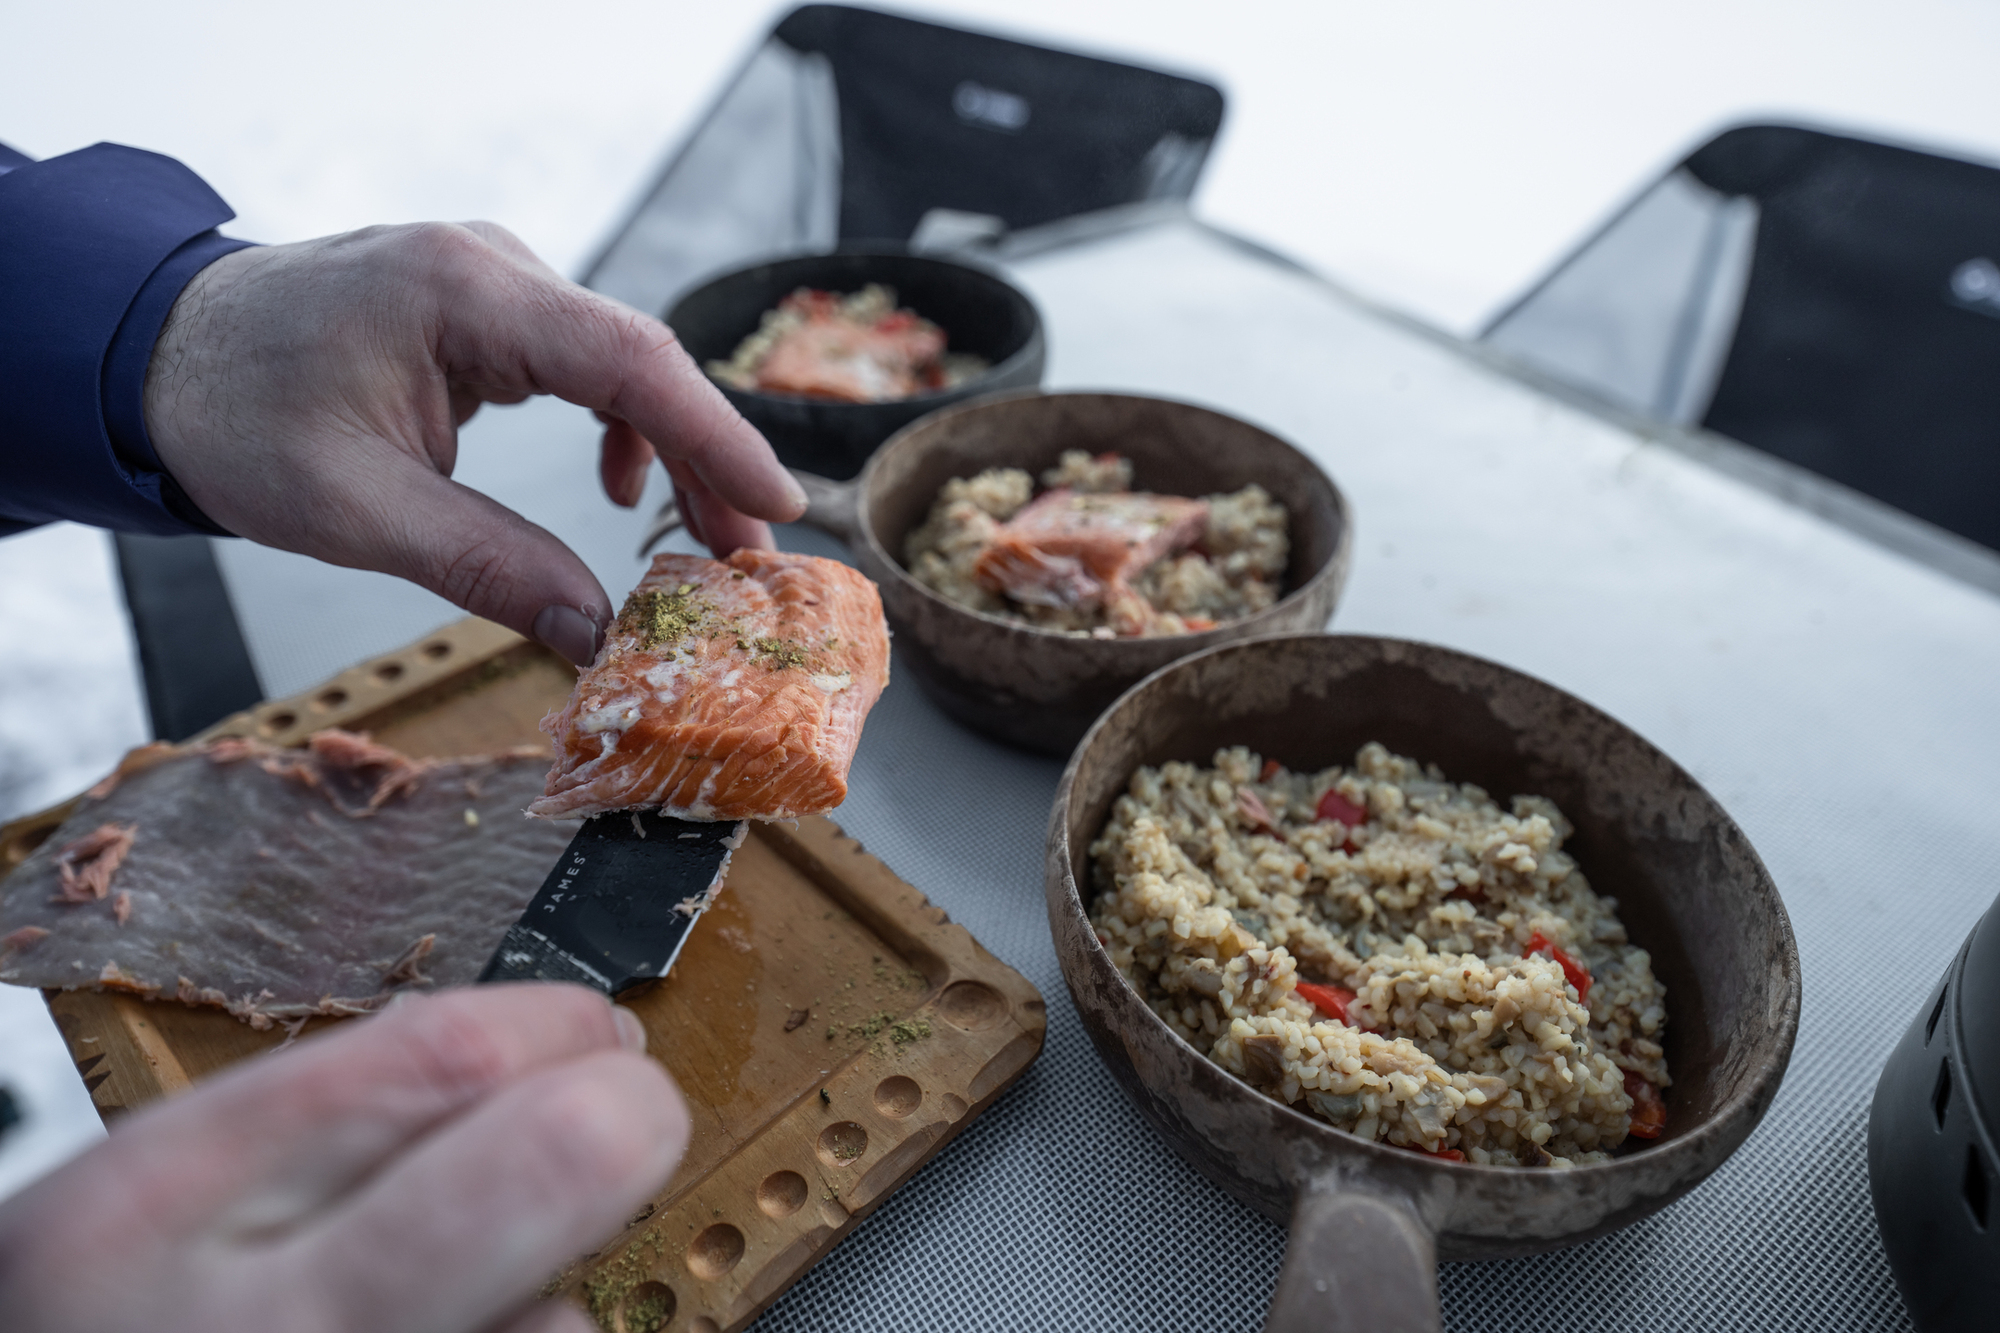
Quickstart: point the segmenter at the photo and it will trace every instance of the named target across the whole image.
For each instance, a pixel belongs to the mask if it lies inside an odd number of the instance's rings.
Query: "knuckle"
[[[447,559],[439,572],[437,587],[442,596],[468,610],[489,605],[501,597],[509,579],[511,564],[506,544],[490,538],[478,542]]]
[[[495,263],[493,246],[465,224],[432,221],[407,224],[392,230],[397,233],[393,243],[409,255],[418,266],[439,279],[462,282],[475,277]]]

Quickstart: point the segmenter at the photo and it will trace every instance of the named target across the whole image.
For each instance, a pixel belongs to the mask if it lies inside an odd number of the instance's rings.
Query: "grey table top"
[[[2000,649],[2000,601],[1599,416],[1580,410],[1193,223],[1172,221],[1025,259],[1014,270],[1043,306],[1052,338],[1049,387],[1120,388],[1195,400],[1256,420],[1312,452],[1349,493],[1359,520],[1354,574],[1333,628],[1444,642],[1542,676],[1622,718],[1690,769],[1745,827],[1783,891],[1803,956],[1806,1007],[1785,1089],[1759,1131],[1712,1180],[1657,1216],[1593,1244],[1533,1259],[1444,1268],[1445,1321],[1451,1329],[1904,1328],[1909,1322],[1889,1277],[1868,1200],[1863,1142],[1869,1095],[1888,1050],[1997,886],[1986,869],[1999,862],[2000,713],[1987,698]],[[1285,1237],[1192,1173],[1139,1121],[1091,1050],[1070,1007],[1047,934],[1040,887],[1043,826],[1060,765],[1010,752],[958,730],[905,681],[890,688],[865,734],[840,822],[1041,988],[1050,1001],[1048,1048],[1023,1082],[782,1299],[759,1325],[764,1329],[1255,1328],[1274,1282]],[[231,543],[221,563],[267,692],[289,693],[456,616],[452,607],[400,584]],[[595,428],[585,413],[546,402],[484,413],[466,430],[461,476],[571,540],[615,595],[636,580],[640,514],[620,514],[594,493]],[[830,540],[798,530],[786,544],[838,555]]]

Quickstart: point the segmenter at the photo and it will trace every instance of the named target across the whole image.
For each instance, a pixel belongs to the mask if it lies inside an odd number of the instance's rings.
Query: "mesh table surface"
[[[1660,1214],[1592,1244],[1530,1259],[1443,1267],[1445,1325],[1452,1330],[1899,1329],[1910,1325],[1890,1278],[1868,1200],[1863,1138],[1872,1085],[1891,1046],[1995,890],[2000,838],[1989,795],[2000,788],[2000,712],[1989,700],[2000,651],[2000,602],[1540,393],[1191,224],[1171,224],[1038,257],[1017,270],[1044,308],[1052,339],[1051,386],[1127,388],[1205,402],[1260,422],[1314,453],[1348,492],[1358,516],[1354,575],[1333,627],[1443,642],[1542,676],[1622,718],[1694,772],[1746,829],[1783,892],[1803,956],[1804,1008],[1796,1052],[1779,1099],[1750,1141],[1708,1182]],[[861,743],[842,824],[1043,990],[1050,1004],[1047,1048],[1021,1082],[768,1312],[761,1330],[1191,1329],[1258,1327],[1282,1258],[1284,1232],[1197,1177],[1140,1121],[1088,1044],[1056,968],[1040,891],[1044,827],[1060,765],[992,745],[949,724],[906,679],[891,684]],[[572,541],[615,591],[638,575],[630,549],[643,520],[593,501],[589,418],[546,404],[493,413],[470,427],[462,454],[478,483]],[[295,690],[451,614],[362,574],[319,573],[309,624],[284,604],[283,559],[236,546],[224,566],[268,691]],[[830,540],[796,531],[786,545],[838,555]]]

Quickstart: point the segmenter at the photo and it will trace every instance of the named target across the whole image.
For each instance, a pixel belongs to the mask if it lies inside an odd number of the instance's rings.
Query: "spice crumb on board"
[[[1165,1022],[1216,1062],[1277,1099],[1367,1139],[1478,1164],[1564,1166],[1603,1160],[1628,1137],[1657,1138],[1665,1123],[1664,994],[1645,950],[1629,943],[1614,900],[1597,894],[1562,845],[1573,829],[1552,801],[1517,795],[1505,810],[1483,790],[1369,743],[1350,767],[1295,774],[1240,747],[1218,751],[1210,768],[1175,762],[1137,772],[1090,852],[1096,896],[1091,919],[1113,962]]]
[[[666,1250],[665,1242],[656,1228],[649,1228],[636,1238],[614,1259],[602,1265],[596,1274],[582,1285],[588,1313],[601,1328],[610,1331],[621,1326],[614,1322],[626,1297],[656,1269]],[[622,1326],[628,1333],[637,1328],[628,1309]],[[665,1323],[662,1315],[653,1324],[643,1326],[646,1333],[653,1333]]]

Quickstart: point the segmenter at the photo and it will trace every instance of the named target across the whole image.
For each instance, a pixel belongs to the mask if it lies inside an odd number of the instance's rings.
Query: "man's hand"
[[[667,465],[691,533],[718,552],[772,544],[764,521],[796,519],[806,500],[759,434],[736,413],[660,322],[563,280],[501,227],[475,223],[374,228],[317,241],[234,252],[204,269],[178,298],[155,348],[144,391],[147,430],[167,470],[210,518],[243,537],[338,564],[399,575],[588,664],[612,616],[611,602],[587,566],[556,537],[486,497],[451,481],[459,427],[485,402],[510,403],[547,392],[592,409],[606,425],[600,470],[606,491],[619,505],[636,505],[655,455]]]
[[[578,987],[532,984],[462,990],[399,1003],[386,1013],[245,1064],[115,1126],[109,1140],[0,1206],[0,1307],[8,1333],[201,1333],[244,1328],[286,1333],[588,1333],[592,1323],[573,1307],[531,1298],[564,1263],[605,1240],[666,1182],[689,1140],[688,1111],[664,1070],[641,1053],[644,1037],[635,1016]]]

